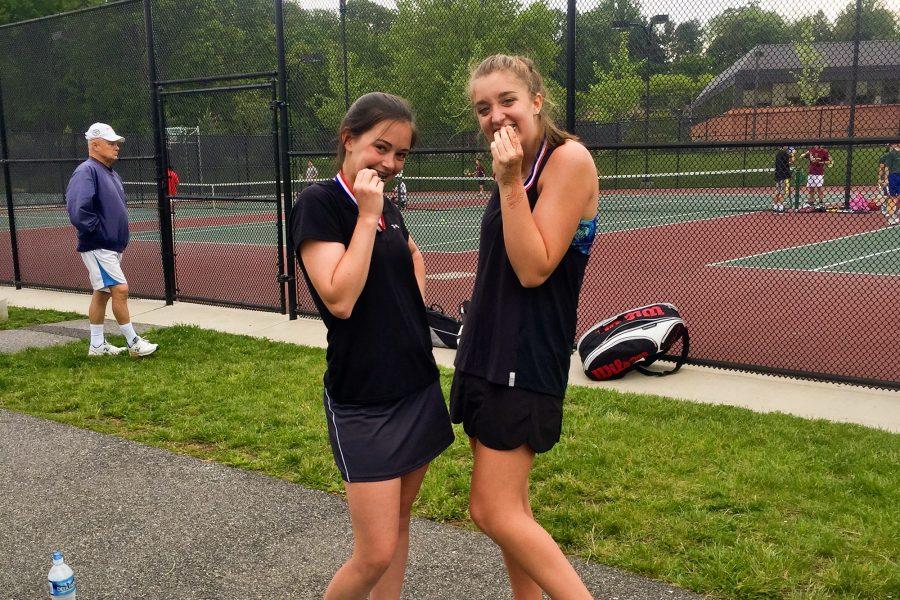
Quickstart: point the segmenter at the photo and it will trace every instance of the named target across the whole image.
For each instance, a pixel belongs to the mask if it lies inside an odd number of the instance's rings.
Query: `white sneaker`
[[[158,345],[150,342],[142,337],[138,336],[128,349],[130,356],[135,357],[141,357],[150,355],[157,350]]]
[[[88,356],[117,355],[122,353],[127,349],[114,346],[107,341],[105,341],[99,346],[94,346],[89,344],[89,349]]]

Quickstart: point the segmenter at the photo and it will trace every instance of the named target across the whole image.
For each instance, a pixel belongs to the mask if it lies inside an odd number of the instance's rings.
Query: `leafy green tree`
[[[611,58],[609,69],[604,69],[595,62],[595,82],[590,86],[587,92],[579,95],[580,119],[604,122],[615,122],[637,115],[640,111],[644,86],[641,74],[647,60],[636,61],[631,59],[628,47],[628,32],[622,32],[619,37],[619,52]]]
[[[650,79],[650,85],[651,105],[657,118],[666,118],[671,117],[673,113],[679,113],[686,107],[713,78],[712,74],[708,73],[692,76],[679,73],[653,74]]]
[[[789,25],[789,36],[791,40],[799,40],[808,38],[812,42],[823,42],[834,41],[834,36],[833,25],[823,11],[821,9],[815,13],[803,16]]]
[[[821,83],[821,77],[825,67],[825,61],[813,44],[814,36],[810,23],[800,33],[800,40],[794,44],[795,51],[802,66],[801,70],[794,72],[800,97],[805,106],[815,106],[816,102],[827,94],[829,88]]]
[[[896,2],[894,10],[887,8],[881,0],[862,0],[860,35],[860,40],[900,40],[900,14],[896,9]],[[849,2],[836,18],[834,28],[834,38],[839,41],[850,41],[854,40],[855,22],[855,2]]]
[[[285,3],[284,9],[288,95],[294,148],[308,149],[324,147],[335,133],[326,127],[319,118],[313,99],[316,94],[325,96],[331,93],[333,83],[328,79],[335,60],[341,60],[339,48],[340,41],[338,15],[334,11],[319,9],[304,9],[295,3]],[[339,97],[344,97],[342,88]]]
[[[446,140],[447,134],[474,129],[474,120],[466,90],[470,69],[486,56],[499,52],[527,54],[542,72],[548,74],[552,71],[561,48],[561,28],[558,11],[550,10],[544,1],[530,3],[524,10],[519,0],[458,0],[452,3],[441,0],[399,0],[397,15],[383,41],[391,58],[391,89],[409,100],[417,112],[420,126],[425,136],[437,135]]]
[[[619,36],[612,26],[614,20],[643,22],[639,6],[634,0],[602,0],[593,9],[577,14],[576,21],[575,78],[577,91],[582,92],[587,91],[588,87],[596,81],[595,72],[595,63],[603,70],[610,68],[611,60],[617,56],[619,44]],[[565,74],[565,52],[560,54],[560,67],[558,72]]]
[[[675,25],[667,23],[664,38],[668,55],[674,63],[689,56],[694,56],[700,54],[703,48],[703,28],[698,19],[692,19]]]
[[[102,4],[104,0],[4,0],[0,5],[0,25],[17,22],[74,10],[91,6]]]
[[[776,12],[762,9],[755,0],[744,6],[727,9],[710,20],[707,27],[708,44],[706,53],[714,72],[721,72],[757,45],[781,43],[787,41],[787,25],[784,19]]]

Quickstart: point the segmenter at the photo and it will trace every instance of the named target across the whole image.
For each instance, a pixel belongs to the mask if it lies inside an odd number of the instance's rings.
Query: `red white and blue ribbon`
[[[540,165],[544,158],[546,153],[546,137],[542,141],[542,142],[535,160],[530,172],[524,184],[525,189],[527,192],[536,181],[536,174]]]
[[[354,195],[349,184],[345,180],[342,172],[340,170],[334,178],[334,179],[343,190],[348,198],[358,209],[359,205],[357,200]],[[383,214],[379,216],[378,223],[378,231],[384,231],[385,227],[385,220]]]

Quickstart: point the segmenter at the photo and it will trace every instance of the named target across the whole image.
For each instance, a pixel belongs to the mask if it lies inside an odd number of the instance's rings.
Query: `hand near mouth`
[[[493,159],[493,171],[499,184],[512,184],[521,180],[521,167],[524,156],[524,152],[515,127],[507,124],[494,133],[494,139],[491,143],[490,147]]]
[[[360,218],[368,217],[376,220],[382,215],[383,205],[384,182],[381,178],[378,172],[372,169],[362,169],[357,174],[353,187],[353,192],[358,202]]]

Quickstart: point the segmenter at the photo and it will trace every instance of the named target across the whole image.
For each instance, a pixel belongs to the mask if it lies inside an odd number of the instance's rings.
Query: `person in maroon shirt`
[[[808,194],[808,198],[807,202],[803,208],[814,208],[814,190],[817,190],[818,200],[818,205],[824,209],[824,178],[825,168],[831,166],[832,162],[828,150],[817,144],[800,156],[809,159],[807,188]]]
[[[168,196],[172,197],[177,195],[177,191],[180,179],[177,173],[172,165],[169,165],[167,169],[167,190]]]

